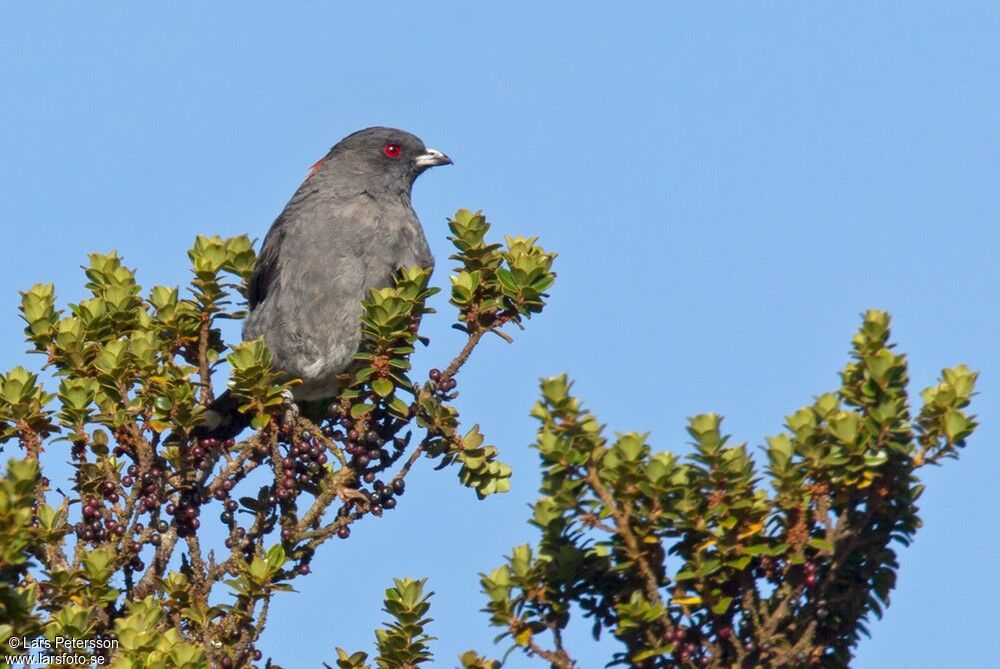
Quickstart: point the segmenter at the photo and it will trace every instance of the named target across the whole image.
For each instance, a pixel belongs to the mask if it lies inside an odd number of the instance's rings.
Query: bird
[[[350,134],[334,145],[312,168],[267,232],[248,285],[248,312],[241,333],[244,341],[262,338],[272,355],[272,367],[284,379],[300,381],[290,388],[295,403],[332,398],[339,390],[339,377],[350,368],[361,343],[362,300],[373,290],[390,286],[398,269],[415,266],[432,269],[435,264],[426,236],[411,203],[411,192],[415,179],[430,167],[453,164],[450,158],[407,131],[386,127],[370,127]],[[240,401],[228,390],[209,405],[193,435],[197,438],[223,440],[233,438],[249,425],[251,417],[239,412]]]

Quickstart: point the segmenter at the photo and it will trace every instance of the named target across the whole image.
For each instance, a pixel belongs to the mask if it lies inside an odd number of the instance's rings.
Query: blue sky
[[[686,451],[685,417],[705,411],[720,411],[733,438],[756,445],[780,430],[784,416],[835,385],[861,311],[873,305],[893,313],[895,339],[910,358],[914,392],[931,383],[941,367],[962,362],[982,371],[976,405],[982,424],[962,459],[925,474],[924,527],[901,557],[900,581],[888,613],[859,648],[856,667],[989,666],[995,662],[995,602],[1000,593],[994,488],[1000,465],[997,373],[1000,138],[1000,8],[994,3],[635,3],[625,10],[597,3],[230,3],[142,9],[124,3],[102,10],[73,3],[5,3],[0,10],[0,226],[6,239],[0,280],[0,369],[24,362],[16,290],[54,280],[63,299],[79,298],[86,252],[115,248],[136,268],[143,285],[187,282],[186,251],[196,233],[262,235],[310,166],[340,137],[360,127],[384,123],[411,130],[456,161],[420,179],[413,199],[440,263],[435,282],[446,285],[446,217],[458,207],[482,208],[498,234],[532,233],[560,254],[550,308],[510,345],[491,340],[474,358],[460,382],[462,409],[498,445],[515,472],[513,492],[480,503],[448,473],[420,467],[398,509],[322,550],[298,594],[278,598],[262,647],[287,667],[318,667],[338,646],[369,649],[383,589],[398,575],[429,576],[440,666],[469,646],[495,655],[475,575],[496,565],[511,546],[535,538],[525,522],[538,478],[529,416],[538,377],[568,370],[585,402],[614,430],[648,430],[656,448]],[[458,343],[444,300],[426,330],[434,342],[416,361],[421,370],[440,364]],[[579,624],[568,643],[583,667],[600,667],[607,656]],[[530,665],[514,655],[510,667]]]

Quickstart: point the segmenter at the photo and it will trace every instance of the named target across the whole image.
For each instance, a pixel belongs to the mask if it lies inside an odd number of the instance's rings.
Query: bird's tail
[[[210,438],[222,441],[235,437],[250,425],[252,417],[239,411],[240,401],[227,390],[212,402],[203,414],[203,423],[194,429],[193,436],[199,439],[206,439]]]

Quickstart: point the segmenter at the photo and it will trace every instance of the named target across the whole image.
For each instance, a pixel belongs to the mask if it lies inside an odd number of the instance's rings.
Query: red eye
[[[388,144],[384,146],[383,151],[386,156],[393,159],[399,157],[401,150],[399,144]]]

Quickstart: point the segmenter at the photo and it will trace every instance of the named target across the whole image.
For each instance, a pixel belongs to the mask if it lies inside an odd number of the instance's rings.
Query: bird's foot
[[[284,424],[293,428],[297,423],[299,418],[299,409],[290,390],[286,389],[281,393],[285,409],[283,420]]]

